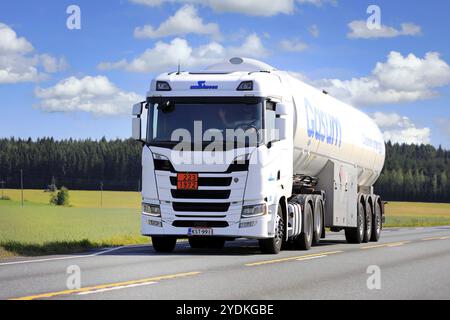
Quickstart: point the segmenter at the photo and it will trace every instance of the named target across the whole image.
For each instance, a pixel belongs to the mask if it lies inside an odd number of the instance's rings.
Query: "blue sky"
[[[415,1],[281,0],[275,2],[268,0],[141,0],[39,1],[17,0],[0,2],[0,137],[36,137],[52,136],[59,138],[124,138],[130,136],[130,106],[144,96],[153,77],[160,72],[175,70],[178,59],[188,69],[200,69],[206,64],[238,55],[254,57],[294,74],[304,80],[362,109],[373,117],[385,133],[385,138],[400,142],[441,144],[450,149],[450,44],[448,40],[450,3],[444,0]],[[81,30],[70,30],[66,27],[67,9],[72,4],[81,8]],[[366,11],[370,4],[377,4],[381,10],[381,29],[368,30],[366,22],[369,16]]]

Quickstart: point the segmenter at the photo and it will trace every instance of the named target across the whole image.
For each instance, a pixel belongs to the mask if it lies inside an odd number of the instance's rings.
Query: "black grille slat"
[[[172,197],[176,199],[229,199],[231,192],[231,190],[171,190]]]
[[[228,222],[224,221],[194,221],[180,220],[176,220],[178,221],[174,221],[172,225],[175,227],[183,227],[188,228],[193,227],[193,228],[197,227],[212,228],[224,228],[229,226]]]
[[[198,180],[198,185],[201,187],[227,187],[231,185],[232,179],[231,177],[224,177],[226,178],[220,177],[199,177]],[[170,181],[173,187],[177,185],[177,177],[170,177]]]
[[[230,206],[230,203],[189,203],[175,202],[171,205],[173,206],[173,210],[177,212],[227,212]]]

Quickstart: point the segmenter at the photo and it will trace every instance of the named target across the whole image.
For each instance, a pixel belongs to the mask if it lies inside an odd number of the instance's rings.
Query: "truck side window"
[[[278,141],[277,135],[275,134],[276,124],[276,104],[270,101],[267,101],[266,103],[265,124],[266,136],[265,140],[267,144],[268,143]]]

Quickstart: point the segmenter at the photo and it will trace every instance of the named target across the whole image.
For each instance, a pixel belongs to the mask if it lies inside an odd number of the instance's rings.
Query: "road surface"
[[[390,229],[383,231],[381,242],[358,245],[345,244],[343,233],[329,233],[323,243],[309,251],[284,251],[278,256],[260,254],[255,241],[239,241],[228,243],[224,250],[192,250],[186,242],[179,243],[174,254],[155,254],[150,246],[135,246],[111,249],[79,255],[7,260],[0,261],[0,299],[185,299],[189,300],[204,299],[270,300],[275,299],[450,299],[450,226],[412,229]],[[80,270],[81,289],[75,289],[71,286],[76,282],[77,270]]]

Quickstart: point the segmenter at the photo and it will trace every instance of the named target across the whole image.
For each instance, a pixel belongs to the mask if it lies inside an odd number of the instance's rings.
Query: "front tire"
[[[261,252],[265,254],[279,254],[281,250],[284,239],[285,238],[283,212],[280,204],[279,203],[277,212],[275,232],[275,238],[265,239],[259,240],[259,244]]]
[[[176,246],[177,239],[172,237],[152,237],[152,242],[154,250],[159,253],[169,253],[173,252]]]

